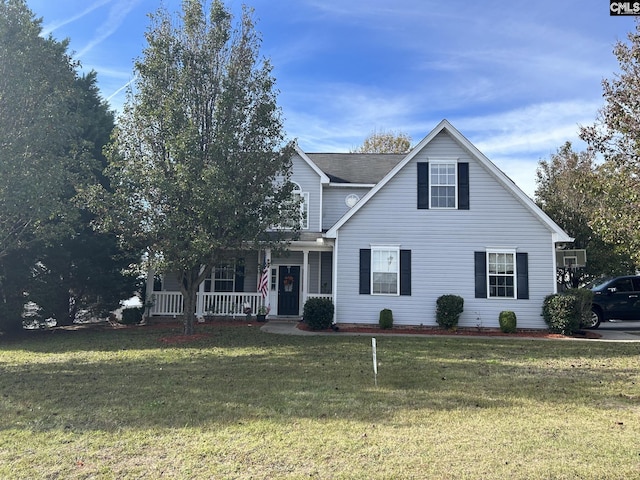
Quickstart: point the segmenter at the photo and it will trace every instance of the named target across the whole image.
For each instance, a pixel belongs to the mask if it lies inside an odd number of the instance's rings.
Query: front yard
[[[98,331],[36,332],[19,341],[0,340],[0,478],[237,478],[241,479],[304,478],[398,478],[624,479],[640,477],[640,344],[616,344],[587,341],[517,339],[377,337],[378,387],[374,383],[370,338],[341,336],[295,337],[264,334],[255,326],[201,325],[197,341],[183,344],[161,341],[173,334],[168,329],[147,327]]]

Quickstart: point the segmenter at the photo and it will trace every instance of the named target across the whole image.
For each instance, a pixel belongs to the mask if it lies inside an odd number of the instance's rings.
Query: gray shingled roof
[[[407,155],[403,154],[373,154],[351,153],[308,153],[307,156],[329,177],[331,182],[340,183],[376,184],[397,164]]]

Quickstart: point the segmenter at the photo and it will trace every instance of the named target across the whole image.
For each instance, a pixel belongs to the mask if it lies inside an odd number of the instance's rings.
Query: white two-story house
[[[301,317],[305,300],[318,296],[331,298],[335,305],[335,323],[376,324],[382,308],[392,309],[395,325],[436,325],[435,316],[436,299],[443,294],[457,294],[465,300],[460,326],[498,327],[498,314],[504,310],[515,311],[519,328],[547,328],[540,314],[544,297],[556,291],[555,254],[556,246],[573,240],[502,172],[447,121],[443,119],[409,154],[312,154],[298,149],[293,161],[293,180],[305,214],[299,239],[292,242],[285,254],[277,255],[271,251],[247,252],[232,265],[220,265],[200,287],[198,314],[242,315],[245,305],[250,305],[253,312],[263,303],[270,306],[270,317]],[[153,315],[176,315],[181,313],[181,296],[176,286],[168,278],[154,294]],[[258,291],[258,283],[265,258],[268,263],[269,283],[266,299]]]

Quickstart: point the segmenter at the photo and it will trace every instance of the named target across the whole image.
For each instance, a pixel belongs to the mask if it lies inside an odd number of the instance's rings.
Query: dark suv
[[[596,329],[601,322],[613,319],[624,320],[640,320],[640,276],[622,276],[620,277],[599,279],[586,286],[593,291],[594,295],[592,306],[592,315],[590,324],[584,327]]]

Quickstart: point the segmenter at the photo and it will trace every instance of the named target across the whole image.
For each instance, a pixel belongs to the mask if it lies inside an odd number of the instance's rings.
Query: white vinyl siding
[[[350,210],[345,201],[348,195],[356,194],[361,200],[366,194],[371,189],[366,187],[341,187],[332,186],[324,188],[323,197],[323,218],[322,223],[324,229],[328,229],[332,226],[346,213]]]
[[[554,292],[555,266],[551,231],[481,164],[446,133],[442,131],[339,229],[334,253],[336,305],[336,322],[376,323],[381,309],[391,308],[396,325],[436,325],[435,308],[437,297],[446,294],[456,294],[464,297],[464,311],[458,324],[462,327],[498,327],[499,311],[510,310],[516,312],[519,328],[547,328],[540,314],[544,297]],[[512,245],[519,252],[528,252],[529,300],[505,299],[475,298],[474,251],[487,251],[487,246]],[[439,158],[456,158],[469,164],[470,194],[473,210],[434,209],[416,210],[417,162],[430,162]],[[374,245],[397,245],[412,251],[412,296],[373,295],[364,296],[359,293],[359,251]]]

